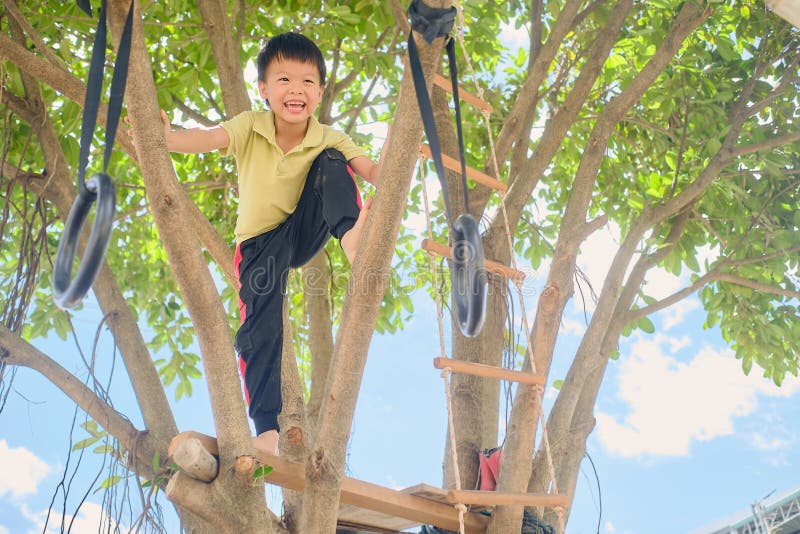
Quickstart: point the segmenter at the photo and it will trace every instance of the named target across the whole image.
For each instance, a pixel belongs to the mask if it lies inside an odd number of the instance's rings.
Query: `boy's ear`
[[[263,100],[268,100],[267,85],[265,81],[261,80],[257,81],[258,86],[259,94]]]

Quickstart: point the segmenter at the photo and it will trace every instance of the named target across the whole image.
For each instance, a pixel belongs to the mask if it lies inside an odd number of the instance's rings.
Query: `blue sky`
[[[702,330],[705,314],[694,298],[653,316],[656,334],[637,333],[622,340],[620,360],[611,362],[596,407],[597,427],[588,440],[588,450],[597,468],[603,507],[600,532],[638,534],[705,532],[701,528],[742,509],[776,489],[780,493],[798,485],[798,459],[796,453],[800,440],[800,381],[791,377],[780,389],[760,376],[757,368],[747,377],[716,330]],[[430,361],[439,353],[434,304],[422,290],[414,293],[415,313],[405,330],[393,336],[374,336],[353,427],[347,467],[349,475],[398,489],[421,482],[440,485],[446,423],[446,407],[442,380]],[[0,423],[0,534],[42,532],[43,517],[67,462],[68,434],[74,409],[58,391],[35,373],[20,368]],[[75,521],[72,532],[96,532],[100,517],[102,493],[91,493],[99,456],[90,454],[84,457],[71,491],[72,503],[62,510],[68,521],[74,515],[76,499],[89,490],[89,495]],[[595,533],[600,512],[596,478],[588,462],[584,461],[576,490],[574,509],[567,532],[578,534]],[[597,288],[617,239],[611,226],[596,233],[583,247],[579,262]],[[564,319],[551,380],[561,378],[585,327],[583,310],[570,303]],[[179,427],[214,433],[204,383],[198,382],[193,397],[175,403]],[[36,344],[70,369],[80,369],[80,359],[72,341],[40,340]],[[90,298],[74,320],[84,351],[92,341],[99,316],[96,305]],[[117,407],[129,413],[132,406],[130,388],[118,358],[110,391]],[[525,288],[527,311],[531,314],[547,268],[546,264],[538,271],[529,270]],[[102,334],[98,353],[101,377],[108,377],[113,359],[113,347],[108,332]],[[682,279],[658,272],[648,280],[652,292],[666,294],[680,286]],[[55,525],[60,525],[61,496],[56,501]],[[75,442],[87,435],[81,428],[75,429]],[[127,527],[136,518],[123,516],[122,524]],[[555,391],[549,388],[545,397],[551,401]]]

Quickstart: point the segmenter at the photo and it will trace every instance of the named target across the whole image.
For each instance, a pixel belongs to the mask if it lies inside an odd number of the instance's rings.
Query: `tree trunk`
[[[307,407],[308,421],[312,428],[316,427],[320,410],[333,352],[333,342],[330,299],[329,290],[331,275],[326,252],[322,249],[303,269],[304,296],[309,327],[309,347],[311,355],[311,378],[310,395]]]
[[[578,436],[591,424],[591,411],[576,413],[578,402],[585,408],[589,399],[593,405],[611,348],[605,354],[597,348],[603,346],[615,316],[625,273],[643,234],[653,225],[642,216],[632,228],[617,252],[611,266],[590,324],[581,342],[550,415],[548,427],[553,429],[552,438],[555,460],[566,458],[568,449],[574,446],[574,439],[569,436],[575,428]],[[617,123],[663,70],[680,47],[686,36],[711,13],[702,11],[696,4],[686,3],[677,15],[672,28],[650,61],[626,88],[611,101],[598,119],[587,145],[573,185],[564,218],[564,227],[576,227],[584,223],[599,167],[613,130]],[[541,467],[533,475],[537,481],[533,488],[546,487]],[[580,460],[572,455],[570,464],[575,469],[560,479],[567,480],[577,471]],[[633,300],[633,293],[629,291],[627,304],[622,309],[627,310]],[[619,335],[618,331],[611,342],[615,345]],[[541,466],[543,461],[537,459],[537,465]]]
[[[220,475],[212,485],[214,501],[192,511],[207,518],[207,512],[220,511],[229,503],[235,503],[235,514],[228,514],[230,521],[227,527],[240,532],[270,532],[262,488],[242,484],[234,475],[233,465],[238,457],[252,454],[249,429],[241,401],[241,393],[228,321],[206,262],[191,231],[183,223],[188,212],[184,195],[177,182],[161,129],[155,87],[142,31],[141,14],[135,2],[134,21],[127,93],[128,107],[137,152],[148,156],[140,160],[149,205],[166,250],[185,304],[196,330],[205,368],[220,448]],[[118,28],[129,4],[126,0],[113,1],[112,18]],[[174,496],[185,498],[198,488],[197,484],[176,485]]]
[[[306,416],[304,398],[304,391],[298,370],[295,352],[292,341],[292,335],[287,305],[284,302],[283,319],[283,343],[281,369],[283,407],[279,419],[280,429],[280,455],[292,461],[300,462],[307,458],[308,452],[308,422]],[[300,514],[302,505],[302,491],[283,489],[283,520],[289,532],[299,533]]]
[[[570,217],[569,205],[563,221],[547,282],[541,295],[529,342],[533,363],[527,358],[525,366],[529,370],[534,363],[536,373],[547,377],[563,311],[573,292],[573,276],[578,248],[588,232],[584,213]],[[546,167],[543,163],[551,160],[566,131],[565,127],[573,121],[578,111],[578,105],[585,100],[632,6],[632,0],[620,0],[610,13],[608,26],[600,34],[572,92],[562,108],[548,126],[537,149],[526,167],[532,166],[539,175]],[[522,492],[527,490],[539,412],[541,408],[541,392],[532,387],[520,387],[517,392],[507,433],[504,459],[497,491]],[[488,530],[492,534],[499,534],[520,531],[522,511],[521,507],[497,507],[494,521]],[[528,185],[517,182],[509,193],[507,200],[510,223],[513,232],[524,202],[523,197],[529,195]]]
[[[389,276],[389,269],[417,155],[422,131],[409,70],[403,80],[393,131],[379,179],[377,192],[371,213],[361,237],[358,254],[354,263],[334,351],[332,366],[317,427],[316,440],[306,466],[306,491],[304,496],[301,532],[306,533],[334,533],[347,442],[369,343]],[[426,77],[430,81],[440,56],[444,40],[438,38],[431,47],[418,39],[418,45]],[[437,7],[448,6],[450,1],[436,2]]]

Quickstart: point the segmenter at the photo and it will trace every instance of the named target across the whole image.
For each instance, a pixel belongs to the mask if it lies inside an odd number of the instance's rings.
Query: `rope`
[[[442,371],[441,376],[444,382],[447,401],[447,408],[448,416],[450,445],[452,454],[455,483],[456,490],[461,490],[460,475],[458,460],[457,446],[454,427],[454,420],[452,410],[452,400],[449,376],[450,377],[452,371],[450,367],[445,367]],[[458,510],[459,524],[459,534],[465,534],[464,518],[464,514],[467,510],[465,504],[458,503],[453,506]]]
[[[483,89],[478,83],[477,76],[465,44],[464,31],[466,24],[462,7],[458,0],[454,0],[452,4],[456,7],[458,21],[456,35],[478,96],[483,99]],[[547,461],[552,491],[556,495],[558,491],[556,478],[546,424],[541,407],[543,403],[543,388],[535,385],[535,393],[538,398],[540,408],[538,412],[538,418],[541,423],[543,444]],[[501,199],[500,205],[503,216],[504,227],[510,254],[510,263],[514,269],[519,270],[514,252],[508,215],[506,208],[506,192],[500,191]],[[489,142],[491,154],[491,159],[496,177],[500,178],[500,170],[492,131],[487,110],[481,111]],[[517,290],[523,327],[529,334],[530,329],[522,292],[522,281],[516,281],[515,285]],[[531,366],[532,373],[537,374],[536,366],[532,351],[532,346],[529,338],[526,348],[526,354]],[[557,508],[556,512],[559,518],[559,531],[564,533],[565,527],[562,510]],[[510,176],[506,177],[506,183],[510,182]]]
[[[444,330],[442,317],[443,313],[443,308],[439,291],[438,274],[434,259],[434,254],[430,252],[428,254],[429,262],[434,279],[434,290],[437,309],[437,318],[440,346],[440,353],[441,357],[446,357]],[[428,239],[433,241],[433,237],[427,190],[423,175],[423,170],[424,158],[422,154],[418,155],[418,173],[422,187]]]
[[[452,454],[453,468],[456,489],[461,490],[460,472],[458,461],[457,445],[454,427],[454,422],[452,406],[452,398],[449,377],[452,371],[448,366],[442,370],[441,376],[444,380],[447,408],[450,446]],[[441,298],[438,288],[438,274],[435,264],[433,253],[428,253],[430,266],[433,273],[440,347],[441,356],[446,357],[445,341]],[[418,158],[418,173],[422,187],[426,220],[428,239],[433,240],[432,227],[427,190],[423,174],[424,159],[421,153]],[[468,508],[462,503],[458,503],[453,506],[458,511],[459,529],[459,534],[465,534],[464,516]]]

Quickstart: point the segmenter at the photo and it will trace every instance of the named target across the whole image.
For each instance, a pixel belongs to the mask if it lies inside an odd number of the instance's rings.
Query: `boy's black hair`
[[[322,52],[312,40],[298,33],[289,32],[277,35],[269,39],[258,54],[257,63],[259,81],[265,81],[265,75],[267,67],[274,59],[287,59],[315,65],[319,71],[321,85],[325,85],[326,77],[326,68]]]

